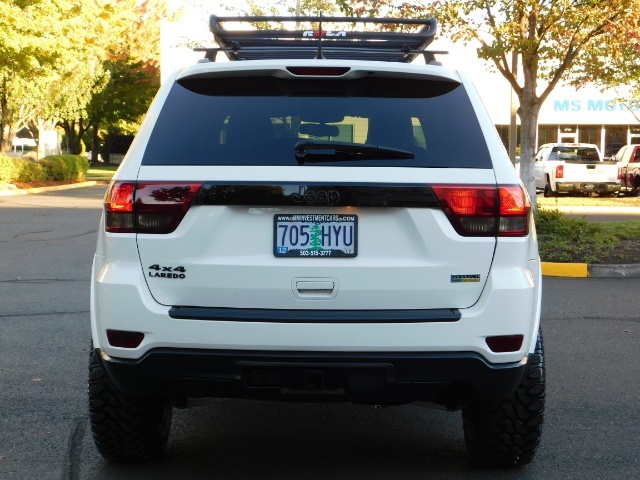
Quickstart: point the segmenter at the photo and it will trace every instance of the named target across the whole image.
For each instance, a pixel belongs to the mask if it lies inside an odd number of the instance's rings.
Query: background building
[[[605,156],[614,155],[622,145],[630,143],[640,144],[640,100],[629,99],[628,92],[621,90],[609,90],[603,92],[592,86],[588,86],[578,89],[568,86],[558,85],[542,106],[538,120],[538,134],[537,145],[554,142],[572,142],[593,143],[599,146]],[[444,65],[463,70],[471,75],[489,113],[505,144],[508,145],[511,104],[511,87],[498,71],[491,71],[491,65],[478,59],[475,47],[465,47],[438,40],[430,48],[448,50],[450,54],[439,57]]]

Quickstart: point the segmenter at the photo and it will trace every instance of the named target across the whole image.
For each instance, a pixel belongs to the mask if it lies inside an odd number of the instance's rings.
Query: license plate
[[[357,257],[357,216],[341,214],[279,214],[274,216],[274,256],[279,257]]]
[[[588,190],[592,190],[595,189],[595,185],[593,184],[586,184],[585,183],[584,188]]]

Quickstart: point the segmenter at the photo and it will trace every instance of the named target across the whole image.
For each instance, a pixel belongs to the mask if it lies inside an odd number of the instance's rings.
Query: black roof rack
[[[216,52],[223,51],[230,60],[287,59],[306,59],[321,58],[351,60],[372,60],[409,63],[419,55],[423,55],[426,63],[435,61],[434,55],[447,52],[424,50],[434,39],[437,28],[436,18],[420,19],[344,17],[302,17],[246,16],[222,17],[210,15],[210,29],[219,48],[197,48],[193,50],[205,52],[205,58],[215,62]],[[275,22],[318,23],[318,29],[286,30],[227,30],[220,25],[227,22]],[[336,24],[353,24],[357,23],[410,25],[420,27],[417,32],[378,31],[374,32],[322,30],[323,23]]]

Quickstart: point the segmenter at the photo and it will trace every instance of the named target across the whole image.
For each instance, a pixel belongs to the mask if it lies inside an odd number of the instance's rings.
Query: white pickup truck
[[[554,196],[560,193],[568,193],[579,192],[583,193],[616,194],[620,189],[621,183],[620,170],[617,164],[613,162],[605,162],[596,144],[574,143],[550,143],[541,146],[535,157],[535,180],[536,188],[544,191],[544,197]]]

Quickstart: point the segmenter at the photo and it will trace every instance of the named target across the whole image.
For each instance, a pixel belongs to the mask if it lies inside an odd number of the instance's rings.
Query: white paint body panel
[[[93,343],[111,357],[136,359],[157,347],[291,351],[389,352],[477,352],[492,363],[520,362],[534,348],[540,317],[541,275],[534,225],[528,238],[475,238],[459,236],[440,209],[347,209],[359,218],[359,257],[329,260],[276,258],[272,255],[273,214],[299,212],[273,208],[193,206],[175,232],[165,235],[110,234],[101,226],[92,275],[91,315]],[[141,166],[141,160],[158,112],[175,78],[228,72],[283,71],[284,66],[309,64],[305,61],[256,61],[219,64],[199,64],[173,74],[160,90],[128,154],[113,179],[117,181],[200,181],[353,183],[511,185],[521,183],[492,124],[467,76],[436,66],[383,64],[376,62],[325,61],[326,65],[354,67],[353,75],[371,70],[397,76],[426,75],[462,82],[471,98],[493,162],[493,169],[445,169],[322,167],[249,167]],[[407,309],[458,308],[462,316],[459,321],[447,323],[367,324],[307,324],[181,320],[169,318],[168,311],[174,305],[275,309]],[[292,288],[292,279],[338,279],[339,290],[332,299],[298,298]],[[113,348],[106,339],[107,328],[144,332],[144,342],[136,349]],[[486,336],[524,334],[523,347],[518,351],[499,355],[488,350]],[[182,283],[148,277],[149,264],[184,264],[189,280]],[[452,274],[481,274],[480,283],[451,284]],[[315,207],[313,213],[343,213],[346,209]]]

